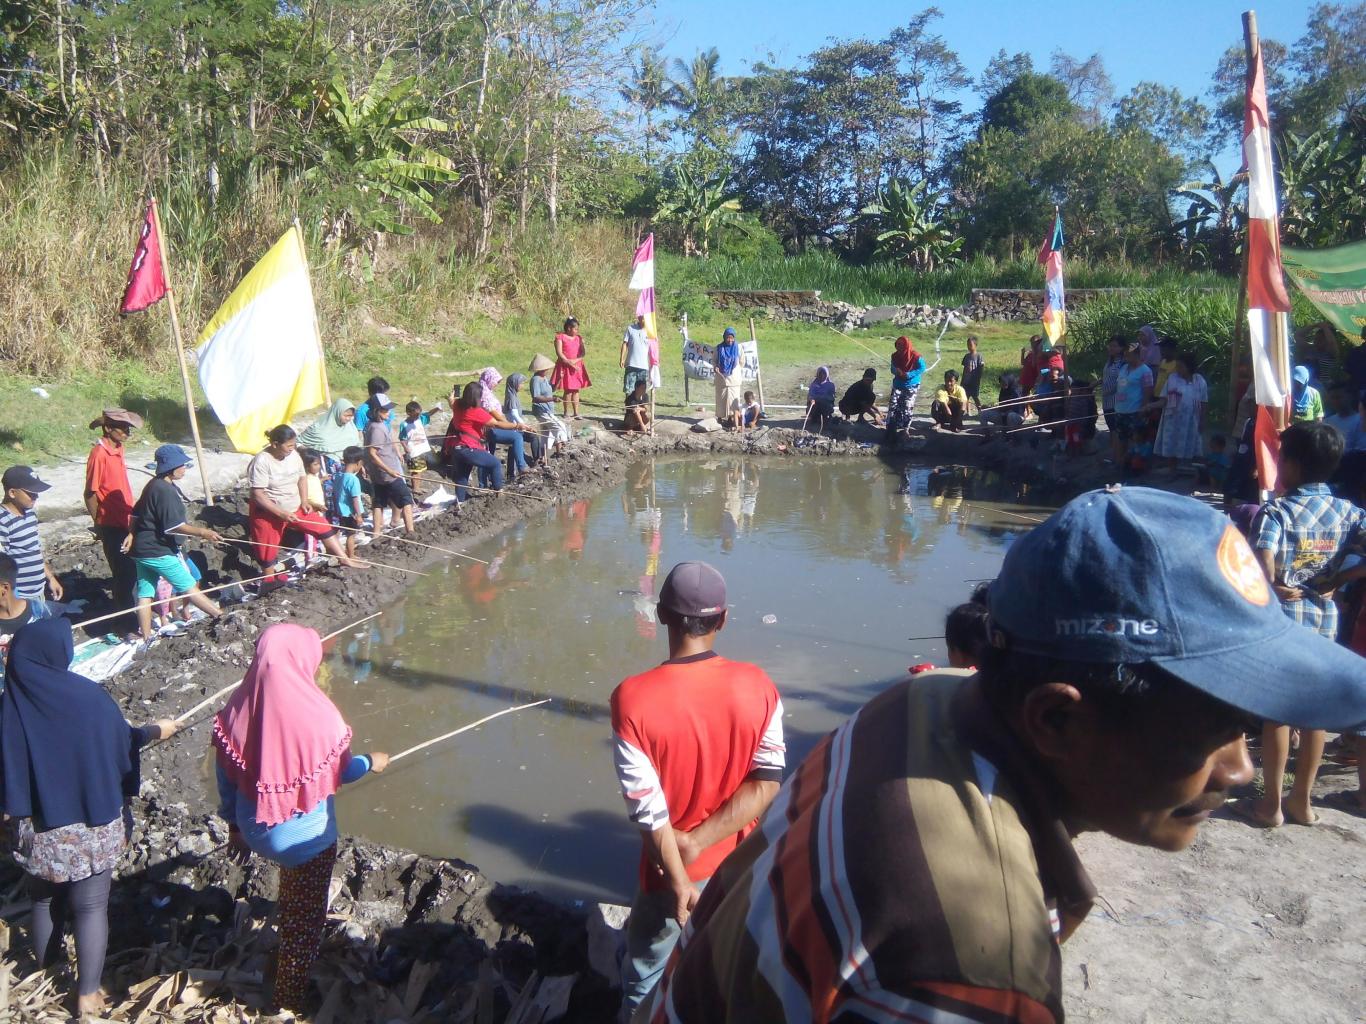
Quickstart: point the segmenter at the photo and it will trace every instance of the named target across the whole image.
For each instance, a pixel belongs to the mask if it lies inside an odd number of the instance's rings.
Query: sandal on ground
[[[1340,790],[1328,794],[1322,798],[1322,803],[1326,806],[1357,817],[1366,818],[1366,807],[1359,802],[1359,791],[1351,790]]]

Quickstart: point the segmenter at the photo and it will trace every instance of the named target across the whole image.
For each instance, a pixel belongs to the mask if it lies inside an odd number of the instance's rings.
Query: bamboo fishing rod
[[[528,494],[524,492],[511,490],[506,487],[502,489],[483,488],[470,484],[456,484],[452,481],[452,486],[482,493],[500,494],[540,501],[550,504],[555,504],[555,500]],[[437,487],[444,486],[440,482]]]
[[[221,537],[219,542],[249,547],[256,547],[297,550],[278,543],[270,543]],[[421,576],[427,576],[431,574],[413,569],[384,563],[368,558],[360,559],[365,565],[395,570]],[[278,571],[268,575],[279,575]]]
[[[235,581],[198,590],[199,594],[208,594],[233,587],[269,579],[279,574],[278,571],[264,574],[260,576]],[[72,624],[73,630],[136,612],[139,605],[131,607]],[[175,598],[180,598],[186,595],[175,595]]]
[[[218,698],[241,685],[243,678],[215,692],[178,717],[172,720],[178,725],[192,717],[200,711],[211,704]],[[335,631],[321,638],[321,642],[324,643],[366,622],[373,620],[384,613],[382,609]]]
[[[1037,423],[1010,429],[1004,432],[1008,434],[1030,430],[1047,429],[1052,427],[1091,420],[1096,417],[1094,413],[1082,416]]]
[[[364,529],[348,527],[340,524],[334,524],[334,528],[346,532],[364,536],[370,536],[376,539],[387,539],[409,544],[487,565],[486,561],[462,552],[401,536],[394,533],[384,532],[378,535]]]
[[[452,738],[502,716],[541,705],[549,703],[552,698],[546,698],[537,701],[504,709],[449,732],[390,756],[389,761],[390,765],[402,759],[445,740]]]

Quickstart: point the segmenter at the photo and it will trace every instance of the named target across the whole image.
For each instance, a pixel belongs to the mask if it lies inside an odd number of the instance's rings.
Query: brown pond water
[[[621,487],[592,499],[556,507],[469,551],[492,565],[453,561],[437,567],[379,618],[337,641],[325,668],[331,691],[355,731],[354,749],[395,752],[507,707],[549,695],[551,704],[506,716],[420,753],[343,791],[338,804],[342,829],[380,842],[477,864],[492,879],[572,899],[630,901],[640,840],[627,820],[613,772],[608,701],[617,682],[666,658],[666,634],[654,621],[652,595],[672,564],[692,558],[713,562],[727,577],[731,617],[717,647],[729,657],[757,662],[771,675],[783,695],[790,766],[858,706],[922,661],[944,662],[943,641],[907,639],[940,634],[946,610],[969,597],[973,581],[993,576],[1011,539],[1049,510],[998,479],[960,469],[891,468],[878,461],[694,459],[638,463]]]

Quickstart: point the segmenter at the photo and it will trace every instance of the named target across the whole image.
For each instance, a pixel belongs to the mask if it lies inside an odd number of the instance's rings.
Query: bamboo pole
[[[326,405],[330,407],[332,403],[330,384],[328,379],[325,353],[318,320],[314,293],[311,282],[311,274],[306,247],[299,218],[295,216],[292,223],[295,230],[301,258],[309,290],[311,313],[316,342],[322,367],[325,401]]]
[[[389,761],[391,765],[398,760],[477,727],[499,717],[522,710],[542,705],[550,702],[550,697],[537,701],[504,709],[430,740],[426,741],[399,753],[390,756]]]
[[[263,575],[196,590],[201,594],[209,594],[235,586],[261,581],[280,574],[277,570]],[[137,611],[138,605],[72,624],[73,630],[123,616]],[[178,598],[186,596],[182,594],[174,597]]]
[[[688,340],[688,313],[684,311],[681,317],[681,332],[684,339],[684,347],[686,350],[686,344]],[[685,363],[683,366],[683,375],[685,398],[685,406],[690,405],[689,380]]]
[[[179,724],[187,720],[203,709],[211,704],[218,698],[241,685],[243,680],[239,680],[217,691],[174,719],[175,723]],[[322,637],[320,642],[324,643],[350,630],[383,614],[384,609],[382,609]]]
[[[150,201],[154,227],[156,231],[162,275],[166,285],[166,294],[188,416],[191,428],[206,505],[212,507],[214,503],[214,497],[210,486],[205,455],[198,424],[194,398],[189,376],[174,289],[171,283],[168,261],[166,236],[161,225],[157,200],[153,196]]]
[[[765,407],[762,377],[761,361],[758,357],[758,352],[757,339],[753,317],[749,317],[748,322],[750,338],[755,347],[756,359],[756,384],[758,395],[760,410],[762,411]]]
[[[1248,309],[1247,302],[1250,250],[1247,234],[1251,229],[1250,218],[1246,218],[1240,282],[1230,354],[1230,373],[1228,403],[1229,428],[1233,428],[1237,411],[1236,384],[1240,349],[1246,327]],[[1253,65],[1260,46],[1255,11],[1247,11],[1242,14],[1246,66],[1245,75],[1245,92],[1252,82]],[[1255,388],[1255,380],[1248,385]]]
[[[249,547],[257,547],[293,550],[297,549],[278,543],[274,544],[248,540],[222,537],[219,542]],[[413,569],[384,563],[367,558],[358,558],[357,560],[374,567],[389,569],[421,576],[428,576],[431,574]],[[269,575],[278,575],[278,570],[277,572]]]
[[[478,558],[453,549],[438,546],[389,533],[382,532],[375,539],[387,539],[409,544],[487,565],[487,561]],[[357,528],[353,528],[338,524],[334,524],[334,528],[341,531],[363,535],[376,536],[372,532]]]

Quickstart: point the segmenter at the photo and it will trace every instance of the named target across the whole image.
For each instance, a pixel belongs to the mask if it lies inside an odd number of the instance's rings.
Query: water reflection
[[[620,679],[658,663],[666,653],[654,606],[661,572],[686,558],[713,561],[727,577],[732,616],[717,647],[729,656],[761,663],[784,693],[789,753],[794,763],[828,730],[919,661],[943,660],[939,643],[907,643],[904,636],[939,634],[946,610],[968,596],[972,580],[992,576],[1011,537],[1027,524],[996,511],[1031,514],[1033,496],[959,467],[913,467],[894,473],[878,462],[721,460],[638,462],[617,491],[551,508],[470,551],[491,564],[449,561],[378,619],[339,640],[328,661],[332,691],[355,729],[357,746],[396,751],[514,704],[552,695],[553,703],[495,721],[342,792],[343,826],[390,843],[471,861],[497,879],[575,898],[629,898],[638,842],[624,814],[611,766],[608,697]]]

